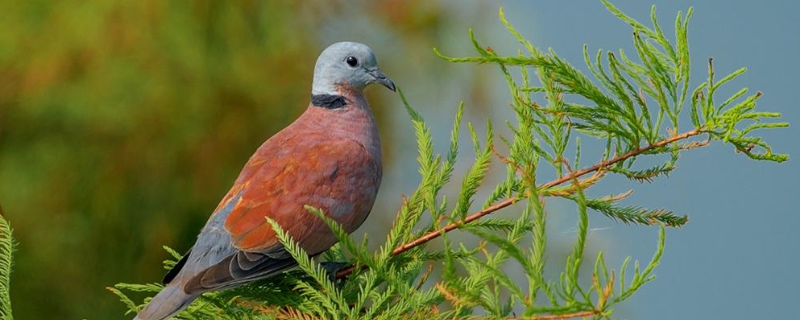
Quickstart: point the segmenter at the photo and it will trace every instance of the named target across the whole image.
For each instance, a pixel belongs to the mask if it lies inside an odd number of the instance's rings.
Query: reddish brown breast
[[[309,205],[322,209],[327,215],[340,223],[350,233],[361,225],[371,209],[380,184],[382,171],[379,139],[372,114],[362,95],[347,97],[350,104],[342,109],[327,109],[311,106],[299,119],[264,143],[248,162],[233,187],[222,201],[220,208],[241,192],[241,197],[227,218],[225,228],[230,232],[234,246],[243,251],[261,251],[276,245],[278,241],[271,227],[266,221],[266,216],[276,221],[307,251],[312,254],[322,252],[336,242],[331,232],[323,222],[306,211],[303,206]]]

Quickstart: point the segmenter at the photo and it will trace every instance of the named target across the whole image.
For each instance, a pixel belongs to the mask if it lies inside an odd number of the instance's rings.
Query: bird
[[[381,145],[375,118],[363,91],[369,84],[380,84],[395,92],[395,84],[378,67],[375,55],[367,45],[355,42],[337,42],[324,49],[318,58],[314,70],[310,103],[305,111],[292,123],[265,141],[249,159],[230,189],[213,212],[191,248],[163,278],[164,287],[137,315],[133,320],[162,320],[174,316],[205,292],[227,289],[276,275],[295,266],[296,262],[282,245],[267,218],[274,220],[311,256],[319,255],[338,241],[324,221],[306,211],[306,205],[318,208],[341,225],[350,234],[362,224],[372,209],[381,182],[382,172]]]

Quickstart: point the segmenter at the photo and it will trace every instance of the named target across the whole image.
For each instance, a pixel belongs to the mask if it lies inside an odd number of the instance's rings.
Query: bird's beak
[[[391,80],[382,72],[378,69],[373,69],[375,70],[370,71],[370,73],[373,77],[375,82],[380,84],[386,87],[394,92],[396,92],[396,87],[392,80]]]

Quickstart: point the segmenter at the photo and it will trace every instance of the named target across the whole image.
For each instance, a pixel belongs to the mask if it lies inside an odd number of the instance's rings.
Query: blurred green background
[[[0,200],[17,232],[19,247],[13,280],[14,310],[19,319],[122,318],[122,305],[103,288],[118,282],[155,282],[163,274],[159,261],[165,259],[162,244],[185,250],[255,148],[299,115],[307,106],[314,63],[319,52],[330,43],[345,40],[367,40],[388,35],[404,49],[428,56],[440,26],[442,11],[437,3],[391,1],[359,4],[355,9],[350,2],[184,1],[45,1],[0,1]],[[387,64],[390,48],[372,41],[386,71],[402,70],[401,66]],[[344,20],[349,28],[359,29],[324,36]],[[381,99],[373,98],[375,108],[381,108]],[[382,122],[386,122],[386,113],[378,113]]]
[[[510,21],[538,46],[552,47],[579,66],[582,44],[610,49],[630,48],[629,29],[604,10],[598,1],[518,1],[500,2],[426,1],[187,1],[114,1],[0,0],[0,200],[20,242],[12,282],[12,301],[17,319],[122,319],[123,306],[104,287],[120,282],[143,283],[161,280],[162,244],[185,251],[248,157],[264,140],[292,121],[307,106],[314,60],[329,43],[346,40],[362,41],[372,46],[384,71],[398,84],[432,125],[438,149],[446,145],[451,117],[459,100],[467,101],[467,116],[483,133],[482,120],[490,116],[498,127],[509,116],[507,92],[494,67],[448,64],[432,56],[432,46],[452,55],[471,55],[466,29],[473,26],[480,40],[507,54],[518,48],[496,19],[497,7],[504,6]],[[797,266],[798,217],[790,201],[797,196],[799,171],[794,160],[784,165],[753,163],[727,149],[713,147],[686,157],[671,178],[642,187],[618,180],[598,191],[605,194],[637,187],[635,204],[668,207],[693,216],[687,228],[670,231],[666,256],[658,272],[659,279],[619,311],[622,317],[670,319],[692,312],[700,318],[776,317],[788,312],[800,282],[791,266]],[[764,106],[783,113],[795,127],[767,136],[777,151],[800,155],[798,142],[795,79],[799,72],[797,4],[772,0],[754,8],[748,1],[662,1],[658,1],[661,20],[669,22],[677,11],[697,6],[690,36],[696,67],[713,54],[722,73],[745,65],[754,70],[737,83],[765,91]],[[413,133],[397,96],[379,88],[368,90],[384,142],[386,174],[375,211],[357,234],[370,233],[381,239],[403,194],[416,184]],[[619,262],[627,255],[647,260],[654,242],[654,230],[614,224],[594,216],[588,256],[600,250]],[[549,226],[554,252],[570,247],[572,223],[555,213]],[[634,16],[646,21],[650,2],[628,0],[614,2]],[[469,165],[470,153],[465,153],[458,172]],[[702,78],[703,67],[697,67],[692,77]]]

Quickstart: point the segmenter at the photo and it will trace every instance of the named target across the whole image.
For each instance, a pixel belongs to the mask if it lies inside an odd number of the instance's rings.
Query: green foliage
[[[707,81],[690,90],[688,23],[693,10],[676,16],[674,41],[667,38],[652,12],[652,27],[647,27],[603,0],[610,12],[632,26],[637,61],[625,54],[599,51],[592,60],[586,47],[583,53],[593,80],[550,50],[546,52],[533,46],[500,15],[500,19],[528,53],[505,56],[481,45],[470,31],[477,57],[455,58],[435,53],[450,62],[487,63],[496,64],[508,85],[516,123],[506,123],[511,137],[502,137],[503,148],[495,147],[492,123],[483,137],[468,123],[475,159],[462,175],[457,199],[450,203],[439,193],[454,177],[464,105],[458,105],[447,155],[435,154],[430,127],[399,91],[417,136],[420,185],[402,204],[391,230],[375,252],[370,252],[367,239],[357,244],[336,223],[314,207],[307,211],[326,222],[341,242],[324,255],[328,261],[345,261],[354,266],[348,276],[336,280],[311,258],[273,221],[269,221],[283,244],[300,265],[298,270],[221,293],[209,293],[180,316],[191,319],[204,319],[211,315],[225,319],[261,319],[284,318],[323,319],[453,319],[480,316],[499,318],[523,316],[529,319],[581,317],[611,319],[615,305],[627,300],[653,278],[665,247],[665,228],[683,226],[688,219],[664,209],[653,210],[619,204],[629,193],[601,198],[589,198],[585,192],[611,173],[637,181],[649,181],[674,171],[681,151],[704,146],[711,140],[720,141],[756,160],[786,161],[787,155],[774,154],[763,139],[750,135],[757,130],[787,126],[783,123],[765,123],[760,121],[780,115],[755,110],[758,93],[744,98],[746,88],[717,105],[713,97],[718,88],[743,73],[744,68],[716,81],[711,63]],[[653,258],[643,267],[637,262],[625,259],[617,271],[609,270],[602,253],[597,255],[590,275],[582,275],[591,209],[623,223],[658,226],[658,240]],[[574,246],[565,261],[547,261],[546,198],[564,198],[576,203],[578,218]],[[484,183],[493,155],[506,167],[505,180],[493,186],[480,211],[470,214],[479,187]],[[581,138],[606,145],[595,165],[581,168]],[[114,290],[133,312],[141,307],[118,290],[157,292],[159,285],[118,285]],[[453,243],[447,232],[461,229],[481,240],[476,249]],[[513,219],[483,217],[515,203],[520,215]],[[558,279],[546,279],[544,272],[547,263],[566,263]],[[636,162],[641,158],[667,159],[653,167],[640,168]],[[535,181],[545,170],[552,170],[557,179],[543,183]],[[441,237],[441,249],[424,251],[424,243]],[[684,105],[690,104],[690,124],[685,124]],[[521,274],[508,274],[508,266],[519,266]]]
[[[264,140],[285,126],[307,107],[315,58],[338,29],[356,28],[349,36],[368,40],[379,53],[382,68],[396,79],[416,69],[392,65],[403,52],[377,49],[389,43],[403,43],[408,52],[424,52],[449,24],[447,8],[425,0],[398,6],[393,2],[370,2],[355,8],[361,17],[373,17],[368,21],[342,18],[354,15],[350,0],[276,1],[234,1],[198,0],[177,2],[101,0],[0,0],[0,175],[0,198],[22,250],[15,258],[13,294],[15,312],[27,319],[117,319],[123,307],[101,288],[125,279],[136,283],[160,278],[161,269],[152,267],[163,261],[162,243],[185,250],[196,240],[196,234],[254,151]],[[369,91],[380,128],[391,128],[391,116],[378,97],[390,94],[376,88]],[[401,142],[385,134],[386,161],[389,168]],[[425,68],[438,59],[416,60],[414,68]],[[446,78],[446,71],[435,76]]]
[[[313,24],[298,23],[299,5],[249,1],[235,2],[208,0],[180,2],[96,0],[76,2],[59,0],[13,0],[0,2],[0,182],[0,198],[24,249],[15,259],[14,312],[27,319],[79,319],[86,316],[96,319],[116,319],[121,307],[100,288],[127,278],[156,279],[160,270],[151,266],[163,260],[159,246],[166,243],[187,249],[202,224],[255,148],[306,106],[310,88],[297,84],[307,80],[314,64],[296,63],[316,59]],[[288,28],[298,31],[294,35],[282,31]]]
[[[2,208],[0,208],[0,320],[13,320],[10,293],[10,278],[13,262],[13,255],[15,248],[15,241],[13,235],[13,230],[3,214]]]

